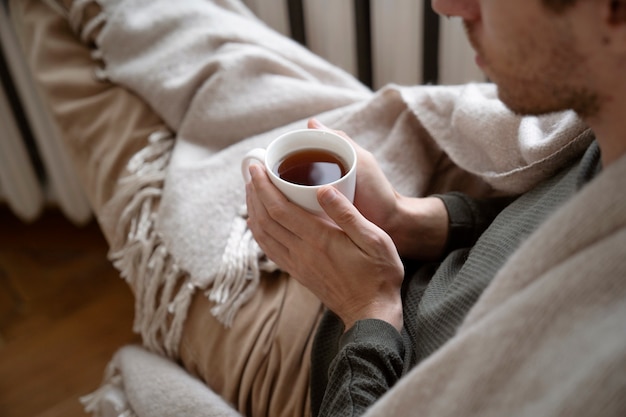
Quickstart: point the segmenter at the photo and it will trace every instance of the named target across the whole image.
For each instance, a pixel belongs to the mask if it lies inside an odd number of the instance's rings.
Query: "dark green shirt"
[[[450,219],[450,230],[446,256],[441,262],[413,265],[409,262],[405,263],[407,269],[403,287],[404,328],[401,334],[387,322],[372,319],[359,321],[345,333],[341,320],[330,311],[325,314],[317,331],[312,351],[311,398],[313,416],[359,416],[412,368],[431,354],[452,337],[475,302],[509,257],[541,223],[600,170],[600,150],[595,142],[590,147],[581,160],[514,200],[477,201],[457,192],[439,196],[445,203]]]

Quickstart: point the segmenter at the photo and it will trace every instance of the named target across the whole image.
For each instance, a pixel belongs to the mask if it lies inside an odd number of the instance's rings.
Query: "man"
[[[626,371],[625,310],[623,245],[625,241],[623,183],[626,147],[626,1],[614,0],[552,1],[548,0],[433,0],[433,8],[442,15],[462,17],[477,55],[476,62],[498,87],[499,97],[514,112],[533,116],[572,108],[594,130],[596,141],[579,162],[514,201],[476,201],[457,193],[414,200],[396,194],[370,155],[359,147],[358,188],[354,206],[330,187],[321,188],[317,197],[332,222],[314,217],[288,202],[271,184],[260,166],[250,167],[252,180],[247,186],[248,224],[266,255],[315,294],[329,310],[319,327],[313,350],[312,404],[315,415],[359,415],[369,410],[374,415],[621,415],[626,411]],[[417,272],[405,273],[402,257],[420,260]],[[326,128],[313,119],[309,127]]]
[[[60,2],[61,16],[36,0],[11,2],[35,78],[48,100],[112,250],[112,257],[136,295],[136,326],[146,348],[169,355],[245,416],[269,416],[338,415],[400,416],[405,415],[624,415],[625,308],[625,210],[623,139],[611,139],[619,130],[623,64],[624,9],[622,2],[582,0],[568,5],[540,0],[435,2],[437,12],[464,18],[485,71],[500,87],[501,98],[516,111],[532,114],[573,107],[595,131],[598,140],[581,159],[564,167],[560,156],[572,147],[552,149],[539,160],[503,148],[494,154],[516,160],[496,175],[517,174],[530,160],[533,170],[552,176],[517,199],[477,200],[456,192],[416,199],[397,194],[379,168],[379,163],[429,168],[436,186],[396,174],[394,180],[414,194],[449,190],[440,176],[467,177],[438,146],[421,113],[437,117],[437,126],[446,128],[460,112],[473,122],[486,113],[451,103],[460,91],[470,91],[471,104],[493,104],[491,86],[391,88],[373,94],[351,77],[258,23],[239,0]],[[247,284],[259,270],[258,251],[239,213],[244,199],[239,160],[251,146],[264,146],[279,131],[294,128],[313,115],[347,131],[379,156],[378,161],[359,147],[359,174],[355,207],[327,188],[319,196],[334,222],[324,222],[287,203],[257,168],[248,187],[249,226],[269,256],[296,279],[278,271],[264,271],[256,287]],[[124,351],[109,369],[117,370],[93,398],[92,411],[127,391],[126,412],[152,416],[158,408],[180,416],[215,400],[192,402],[199,390],[178,387],[185,395],[162,395],[179,378],[159,374],[157,391],[148,391],[145,378],[127,378]],[[518,141],[519,120],[497,103],[499,122],[510,127],[482,142],[496,148]],[[211,287],[212,268],[244,279]],[[213,311],[235,305],[231,327],[224,326]],[[467,139],[484,134],[486,124],[471,124]],[[331,310],[319,324],[321,299]],[[231,295],[240,291],[250,297],[244,302]],[[110,83],[96,80],[93,73],[113,79]],[[454,140],[464,129],[450,129]],[[313,118],[309,127],[325,128]],[[310,369],[312,408],[308,403]]]

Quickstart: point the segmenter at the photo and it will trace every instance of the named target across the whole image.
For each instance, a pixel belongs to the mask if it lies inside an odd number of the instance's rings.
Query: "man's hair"
[[[556,12],[560,12],[564,11],[571,6],[572,6],[578,1],[576,0],[543,0],[544,5],[551,10],[555,11]]]

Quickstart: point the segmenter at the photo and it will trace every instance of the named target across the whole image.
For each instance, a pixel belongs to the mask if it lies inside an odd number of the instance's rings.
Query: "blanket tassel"
[[[97,390],[90,394],[80,397],[79,401],[83,404],[85,412],[92,413],[94,417],[138,417],[132,409],[125,394],[122,376],[115,365],[115,359],[107,366],[103,384]]]

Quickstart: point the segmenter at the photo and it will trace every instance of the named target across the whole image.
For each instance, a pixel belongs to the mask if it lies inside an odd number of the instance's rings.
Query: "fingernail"
[[[258,175],[259,171],[259,166],[253,163],[249,167],[249,172],[251,177],[254,178]]]
[[[331,204],[337,197],[337,191],[333,187],[329,187],[322,190],[320,197],[320,203],[324,205]]]

